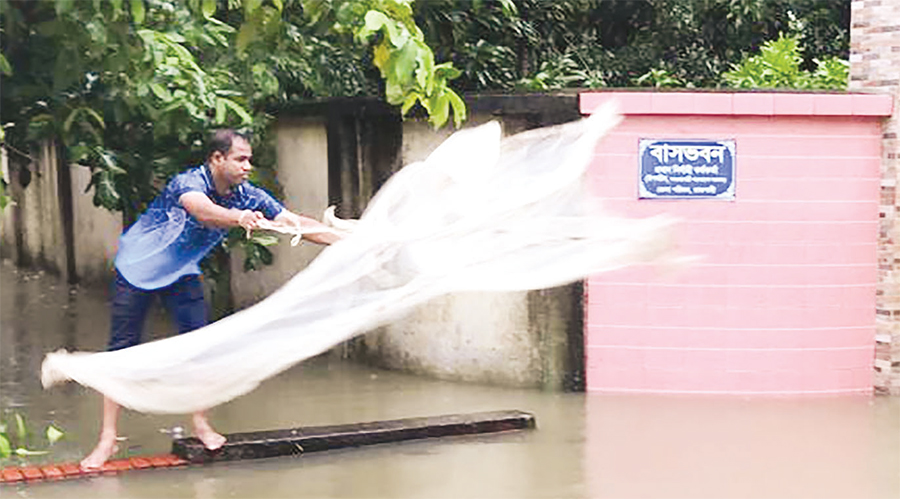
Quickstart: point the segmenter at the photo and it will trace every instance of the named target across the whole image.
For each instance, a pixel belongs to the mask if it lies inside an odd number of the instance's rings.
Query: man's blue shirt
[[[227,235],[227,229],[211,227],[202,224],[185,210],[179,201],[180,196],[188,192],[200,192],[206,195],[215,203],[226,208],[260,211],[269,219],[273,219],[285,208],[265,191],[246,182],[234,187],[226,197],[217,194],[208,166],[202,165],[175,176],[132,226],[120,237],[118,253],[115,259],[115,267],[127,281],[136,287],[148,290],[161,288],[173,283],[182,276],[201,273],[198,263]]]

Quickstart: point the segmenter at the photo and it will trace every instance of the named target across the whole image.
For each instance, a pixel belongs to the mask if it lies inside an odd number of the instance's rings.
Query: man
[[[290,212],[267,193],[246,181],[251,170],[252,149],[246,136],[231,130],[219,130],[212,135],[205,164],[175,176],[141,216],[121,237],[115,263],[116,274],[108,350],[116,350],[140,344],[146,314],[155,295],[162,299],[180,334],[206,325],[208,320],[200,274],[199,263],[225,236],[230,227],[242,227],[249,232],[272,220],[276,226],[324,227],[315,220]],[[104,398],[102,427],[98,444],[92,452],[80,462],[84,470],[98,470],[117,450],[117,424],[120,405],[108,398]],[[211,427],[203,411],[192,415],[194,433],[208,449],[215,450],[223,446],[226,439]],[[302,236],[315,243],[330,244],[340,238],[335,233],[319,232]]]

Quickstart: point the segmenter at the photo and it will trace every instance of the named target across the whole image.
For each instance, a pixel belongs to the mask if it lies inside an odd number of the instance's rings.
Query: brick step
[[[78,463],[53,464],[40,466],[8,467],[0,469],[0,483],[7,484],[26,482],[59,480],[100,475],[110,475],[137,469],[166,468],[187,465],[187,461],[173,454],[160,455],[143,457],[134,457],[122,459],[113,459],[106,462],[100,470],[92,471],[86,471],[81,469]]]

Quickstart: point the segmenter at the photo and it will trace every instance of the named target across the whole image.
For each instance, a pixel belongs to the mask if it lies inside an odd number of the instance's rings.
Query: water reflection
[[[900,492],[900,414],[896,400],[855,397],[808,399],[768,399],[665,397],[608,397],[587,397],[588,443],[585,449],[585,463],[591,497],[834,497],[838,498],[897,497]]]
[[[260,388],[212,411],[211,419],[225,433],[516,408],[536,414],[537,431],[406,443],[274,459],[165,470],[150,470],[71,481],[0,488],[0,494],[39,498],[250,498],[283,497],[408,498],[796,497],[900,498],[900,400],[884,398],[757,399],[587,395],[551,393],[439,381],[371,369],[326,357],[305,362],[264,383]],[[68,431],[68,437],[54,453],[53,462],[76,461],[94,445],[100,419],[100,396],[73,384],[42,391],[38,377],[42,354],[63,346],[95,351],[104,348],[108,327],[106,290],[79,289],[73,293],[51,276],[14,270],[6,263],[0,267],[0,381],[3,407],[22,403],[32,421],[54,420]],[[119,425],[126,439],[122,456],[169,452],[170,437],[161,431],[188,424],[187,416],[148,415],[125,411]],[[147,331],[170,331],[162,311],[152,316]]]

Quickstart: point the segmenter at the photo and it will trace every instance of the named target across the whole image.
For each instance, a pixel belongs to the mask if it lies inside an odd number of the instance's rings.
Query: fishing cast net
[[[124,406],[141,412],[184,413],[210,408],[253,390],[261,381],[346,340],[402,316],[412,308],[442,294],[464,291],[512,291],[551,287],[630,264],[668,258],[669,219],[658,217],[636,220],[610,216],[586,186],[585,175],[599,138],[619,121],[612,108],[606,106],[586,119],[563,125],[529,131],[503,139],[497,122],[454,133],[423,162],[406,166],[387,181],[345,238],[323,250],[316,259],[278,290],[255,305],[196,331],[116,351],[95,353],[58,351],[47,355],[41,368],[44,387],[70,379],[99,391]]]

